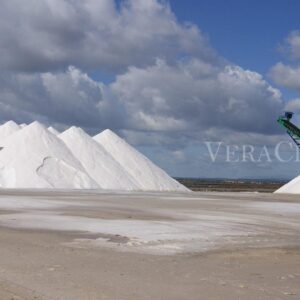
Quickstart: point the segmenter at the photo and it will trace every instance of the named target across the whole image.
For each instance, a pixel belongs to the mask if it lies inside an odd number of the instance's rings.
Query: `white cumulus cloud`
[[[20,122],[29,122],[33,119],[65,125],[78,125],[94,132],[107,127],[133,133],[138,132],[139,140],[141,134],[151,134],[153,143],[163,142],[173,145],[174,140],[183,145],[187,139],[199,139],[205,136],[217,138],[227,132],[233,132],[259,134],[275,134],[278,130],[274,121],[284,106],[280,92],[274,88],[259,74],[230,63],[213,49],[208,40],[198,27],[192,24],[179,22],[167,2],[155,0],[126,0],[118,2],[110,0],[3,0],[1,4],[0,17],[0,105],[0,116],[2,120],[14,119]],[[93,72],[99,72],[112,79],[108,83],[104,83],[92,76]]]
[[[249,71],[233,65],[223,67],[207,66],[196,59],[190,61],[170,66],[166,62],[159,60],[155,65],[144,68],[131,67],[127,73],[117,76],[116,80],[110,87],[112,92],[126,108],[131,126],[139,127],[145,130],[168,130],[173,131],[198,129],[203,130],[211,127],[224,128],[240,131],[272,133],[277,129],[274,121],[282,109],[283,105],[280,92],[272,87],[257,73]]]
[[[282,47],[285,52],[293,59],[300,59],[300,32],[299,30],[295,30],[291,32],[290,33],[286,39],[284,44]]]
[[[32,71],[61,70],[71,65],[81,68],[88,69],[103,68],[112,72],[124,69],[129,65],[145,66],[154,62],[157,57],[172,61],[184,56],[190,55],[207,60],[216,60],[217,56],[198,27],[188,23],[184,24],[178,22],[168,5],[164,2],[153,0],[131,0],[121,1],[119,8],[113,0],[7,0],[2,0],[1,4],[0,17],[0,67],[11,70]]]
[[[280,62],[271,68],[270,73],[271,78],[278,84],[285,87],[297,90],[300,90],[300,66],[293,66],[284,64]]]

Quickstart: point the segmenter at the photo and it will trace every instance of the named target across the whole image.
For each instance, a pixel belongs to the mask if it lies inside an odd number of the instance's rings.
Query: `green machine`
[[[285,112],[285,115],[278,118],[277,122],[287,130],[288,135],[292,138],[296,145],[300,148],[300,129],[290,121],[292,118],[294,113],[292,112]]]

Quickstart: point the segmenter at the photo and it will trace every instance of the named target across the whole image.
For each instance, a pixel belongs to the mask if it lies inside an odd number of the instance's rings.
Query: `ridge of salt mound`
[[[9,136],[15,132],[20,130],[20,126],[16,123],[13,121],[9,121],[0,126],[0,143],[2,144],[4,139],[5,139]]]
[[[68,129],[59,135],[59,138],[63,140],[75,157],[80,161],[87,172],[98,184],[102,188],[106,189],[125,190],[136,190],[140,188],[132,177],[119,163],[115,161],[113,157],[98,143],[82,129],[74,126]]]
[[[274,192],[274,193],[283,194],[300,194],[300,176],[297,176],[297,177],[293,179]]]
[[[94,139],[123,167],[136,181],[142,190],[165,191],[191,191],[171,177],[164,171],[153,163],[146,157],[112,131],[107,129],[93,137]]]
[[[27,124],[25,123],[23,123],[19,125],[21,129],[27,126]]]
[[[59,135],[60,133],[60,132],[51,126],[50,125],[47,129],[53,134],[55,135]]]
[[[97,188],[98,186],[95,182],[85,171],[81,164],[72,154],[64,143],[60,139],[50,132],[39,122],[35,121],[29,125],[9,136],[4,142],[4,148],[0,153],[0,186],[11,188]]]

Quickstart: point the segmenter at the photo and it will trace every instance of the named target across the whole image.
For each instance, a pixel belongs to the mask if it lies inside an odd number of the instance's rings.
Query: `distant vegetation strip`
[[[177,178],[175,179],[190,189],[194,191],[209,191],[232,192],[264,192],[271,193],[278,189],[286,183],[286,181],[258,180],[241,179],[237,180],[219,179],[205,179],[183,178]]]

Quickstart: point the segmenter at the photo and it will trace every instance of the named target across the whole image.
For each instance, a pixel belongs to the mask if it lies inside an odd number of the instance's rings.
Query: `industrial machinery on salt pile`
[[[292,112],[285,112],[285,115],[278,118],[277,122],[286,129],[288,134],[299,148],[300,148],[300,129],[290,121],[292,118],[294,113]]]

